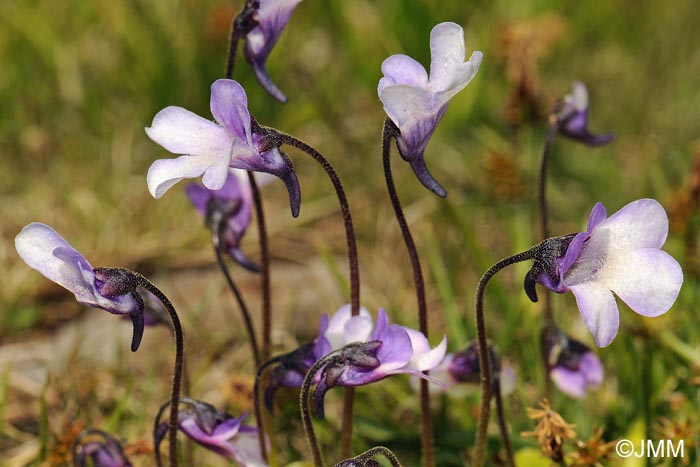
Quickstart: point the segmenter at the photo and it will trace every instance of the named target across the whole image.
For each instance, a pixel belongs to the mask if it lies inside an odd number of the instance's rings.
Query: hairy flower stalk
[[[384,126],[382,140],[383,166],[387,187],[396,218],[401,229],[407,251],[411,262],[413,278],[417,299],[419,319],[419,329],[424,335],[428,335],[427,307],[424,281],[420,261],[416,247],[402,209],[391,171],[390,151],[391,141],[397,138],[399,131],[395,124],[387,117]],[[434,466],[432,431],[430,412],[429,390],[426,380],[421,379],[420,386],[421,428],[421,438],[424,466],[429,467]],[[400,151],[397,140],[397,149]]]
[[[372,459],[374,456],[383,455],[390,463],[394,467],[401,467],[401,464],[395,454],[389,449],[383,446],[376,446],[358,455],[348,459],[346,459],[336,464],[334,467],[377,467],[381,465]]]
[[[480,414],[477,429],[476,442],[473,466],[480,467],[484,465],[487,431],[490,414],[490,404],[493,393],[493,378],[488,345],[485,327],[483,308],[484,295],[486,287],[493,276],[503,269],[511,265],[528,260],[533,260],[544,256],[548,257],[563,253],[574,235],[567,236],[550,238],[523,252],[506,258],[500,261],[487,270],[478,283],[476,291],[475,308],[477,335],[479,350],[479,366],[481,370],[481,378],[482,396]]]
[[[15,246],[19,254],[26,263],[46,277],[62,286],[74,294],[78,302],[104,309],[114,314],[127,315],[131,318],[134,328],[131,349],[137,351],[144,331],[144,300],[137,291],[139,287],[154,295],[165,307],[170,317],[175,340],[176,352],[171,397],[171,401],[174,408],[170,414],[169,446],[170,452],[170,467],[177,467],[177,406],[180,396],[184,363],[184,341],[181,325],[176,311],[169,299],[151,282],[141,274],[124,268],[93,268],[83,256],[77,251],[50,226],[35,222],[25,227],[15,238]]]
[[[261,127],[257,131],[266,135],[270,144],[276,146],[286,144],[302,151],[314,159],[325,171],[335,190],[339,203],[346,233],[350,284],[350,297],[351,313],[354,317],[359,314],[360,306],[360,286],[359,265],[356,242],[351,213],[345,192],[337,174],[326,158],[311,146],[295,137],[271,128]],[[346,388],[346,392],[344,397],[341,436],[341,457],[349,456],[352,435],[354,394],[354,388]]]

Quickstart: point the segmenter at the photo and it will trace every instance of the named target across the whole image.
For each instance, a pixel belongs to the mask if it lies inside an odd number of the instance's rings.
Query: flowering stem
[[[511,467],[515,467],[514,457],[507,424],[505,417],[503,406],[503,401],[500,383],[500,378],[496,377],[494,380],[494,395],[499,427],[508,463]]]
[[[226,279],[228,286],[233,293],[241,311],[244,321],[252,351],[256,368],[260,365],[260,358],[258,346],[254,328],[247,306],[240,291],[233,280],[232,276],[223,256],[220,238],[226,226],[224,218],[220,216],[217,228],[212,230],[212,244],[216,255],[217,261]]]
[[[323,367],[333,359],[339,355],[340,351],[336,350],[328,354],[319,360],[310,368],[305,377],[300,392],[300,407],[302,419],[309,447],[311,450],[315,467],[324,467],[324,463],[313,425],[311,417],[309,401],[310,395],[310,388],[316,374]]]
[[[483,301],[485,289],[491,278],[498,272],[506,267],[519,262],[530,260],[535,258],[540,249],[542,244],[538,244],[527,251],[511,256],[500,261],[487,270],[480,280],[477,286],[475,304],[477,333],[479,352],[479,366],[481,370],[481,377],[482,397],[480,415],[478,424],[473,466],[478,467],[483,466],[485,455],[487,430],[490,412],[490,404],[492,396],[492,382],[493,378],[491,368],[483,312]]]
[[[252,171],[247,171],[247,173],[252,193],[255,207],[261,256],[260,261],[261,284],[262,292],[263,330],[263,343],[261,360],[266,360],[270,358],[271,352],[271,330],[272,326],[270,280],[270,261],[269,246],[265,221],[263,201]]]
[[[246,36],[258,23],[256,17],[257,12],[259,8],[260,0],[246,0],[242,9],[234,18],[232,23],[229,44],[229,50],[225,75],[226,79],[232,79],[234,72],[235,63],[239,39]]]
[[[367,461],[376,455],[380,454],[387,458],[393,467],[401,467],[399,460],[391,450],[383,446],[376,446],[356,456],[336,464],[336,467],[342,465],[368,465]]]
[[[120,268],[114,268],[124,270],[135,282],[134,286],[139,286],[155,295],[164,306],[168,312],[172,322],[176,348],[175,362],[170,403],[171,407],[169,421],[169,461],[170,467],[177,467],[178,463],[177,454],[177,448],[178,410],[184,362],[184,341],[182,329],[178,316],[174,307],[166,295],[144,276],[138,273]],[[159,463],[159,455],[156,451],[156,459]]]
[[[539,200],[540,216],[541,238],[545,239],[549,237],[548,203],[546,193],[547,167],[553,141],[558,131],[558,124],[555,116],[550,116],[547,135],[543,151],[541,164],[539,184]],[[551,301],[551,296],[549,290],[545,290],[543,300],[544,313],[545,317],[544,333],[548,327],[555,326]],[[541,345],[541,351],[545,361],[544,370],[544,393],[546,398],[551,398],[551,381],[550,381],[545,347]]]
[[[341,182],[337,174],[327,159],[314,148],[306,143],[288,134],[269,129],[264,129],[270,132],[273,139],[277,139],[279,144],[287,144],[304,152],[320,164],[328,176],[336,192],[341,209],[346,233],[350,283],[350,292],[351,316],[359,315],[360,303],[360,283],[358,255],[350,208]],[[341,449],[340,453],[343,458],[349,456],[352,436],[353,418],[354,388],[346,388],[344,397],[341,436]]]
[[[260,397],[260,386],[264,371],[272,365],[284,360],[289,354],[283,354],[269,359],[259,366],[257,370],[254,385],[253,395],[254,399],[254,411],[260,433],[259,441],[261,456],[266,464],[268,462],[268,458],[265,441],[263,434],[265,433],[264,418]],[[271,446],[275,446],[273,442]]]
[[[399,224],[410,259],[412,267],[414,283],[417,297],[419,320],[419,329],[427,338],[428,334],[427,311],[424,282],[420,262],[415,244],[404,215],[391,172],[390,153],[391,140],[399,134],[398,129],[388,117],[384,125],[382,140],[383,166],[387,187],[396,218]],[[421,379],[420,386],[420,397],[422,428],[422,437],[421,435],[424,467],[434,467],[432,433],[430,411],[428,385],[426,380]]]

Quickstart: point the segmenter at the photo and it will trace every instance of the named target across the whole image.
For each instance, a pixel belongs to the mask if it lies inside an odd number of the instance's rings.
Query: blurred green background
[[[700,22],[694,1],[659,2],[617,1],[602,2],[358,0],[302,1],[268,61],[270,75],[290,100],[282,106],[263,93],[240,54],[234,75],[248,91],[250,112],[260,121],[308,141],[330,159],[346,186],[360,246],[364,305],[374,312],[384,306],[397,322],[417,324],[410,270],[384,187],[379,143],[384,114],[375,91],[384,58],[403,52],[428,65],[430,28],[441,21],[463,24],[468,52],[482,50],[485,57],[476,79],[453,100],[425,153],[428,166],[450,195],[443,201],[422,189],[405,163],[394,163],[395,176],[427,273],[432,342],[447,332],[451,350],[457,350],[473,336],[473,294],[478,277],[495,261],[537,243],[536,185],[548,111],[576,79],[588,84],[591,102],[590,124],[592,132],[614,131],[614,143],[594,150],[561,138],[555,141],[550,168],[551,232],[561,234],[581,230],[594,203],[601,200],[611,213],[641,196],[658,199],[670,213],[671,231],[665,248],[682,263],[687,278],[674,309],[659,319],[641,318],[621,304],[622,328],[613,345],[599,352],[608,374],[604,387],[582,402],[557,395],[553,403],[586,439],[594,426],[606,427],[605,439],[620,438],[639,426],[648,433],[665,418],[698,429],[700,330],[698,310],[698,210],[700,93]],[[216,274],[206,231],[182,194],[183,182],[157,202],[148,193],[144,176],[153,160],[170,156],[142,131],[161,107],[176,104],[208,117],[209,86],[224,73],[230,22],[242,2],[175,0],[11,0],[0,3],[0,220],[0,268],[0,338],[5,345],[33,341],[86,314],[65,293],[19,261],[12,240],[23,226],[35,220],[52,225],[95,265],[122,265],[154,276],[178,291],[181,301],[201,310],[231,301]],[[279,332],[294,341],[314,336],[319,313],[335,311],[346,299],[344,235],[331,187],[311,161],[290,149],[303,189],[301,218],[291,219],[285,189],[277,182],[264,191],[277,273],[272,278]],[[538,403],[543,385],[538,348],[541,306],[529,303],[520,286],[527,264],[501,274],[486,291],[489,336],[518,372],[521,384],[507,403],[517,448],[535,445],[517,434],[533,428],[523,408]],[[405,380],[358,390],[356,449],[379,442],[395,447],[408,465],[417,465],[417,409]],[[436,418],[439,464],[460,464],[461,435],[472,437],[477,396],[443,398]],[[146,437],[138,407],[159,405],[158,382],[145,402],[124,393],[133,411],[74,409],[94,424],[104,417],[126,438]],[[32,399],[26,438],[6,416],[0,447],[15,450],[42,429],[37,417],[45,411]],[[554,302],[558,321],[571,333],[593,346],[571,296],[556,296]],[[228,329],[208,322],[219,343],[239,342],[243,334],[238,324]],[[207,331],[194,330],[189,344],[195,355],[207,358]],[[192,270],[211,272],[212,283],[190,288]],[[242,273],[251,302],[257,303],[257,278]],[[331,419],[321,435],[333,447],[338,423]],[[303,443],[290,444],[288,461],[302,458]],[[256,255],[255,229],[251,229],[243,248]],[[14,400],[12,384],[2,384],[2,401]],[[250,367],[241,349],[239,363]],[[306,328],[298,316],[310,317]],[[280,338],[280,350],[291,348]],[[184,322],[200,323],[194,315]]]

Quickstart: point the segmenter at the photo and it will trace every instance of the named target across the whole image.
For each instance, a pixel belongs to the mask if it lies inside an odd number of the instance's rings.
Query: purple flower
[[[448,22],[439,24],[432,29],[430,41],[431,55],[430,76],[422,65],[410,57],[400,54],[391,56],[382,63],[383,76],[378,83],[378,93],[387,115],[400,131],[397,141],[402,158],[411,164],[415,174],[424,186],[439,196],[446,197],[446,191],[432,176],[425,165],[424,152],[430,138],[446,110],[450,99],[467,85],[476,74],[482,59],[482,52],[473,52],[469,60],[465,62],[466,53],[463,30],[458,24]]]
[[[280,362],[270,374],[269,383],[265,391],[265,405],[272,411],[274,395],[280,387],[293,387],[300,388],[308,371],[319,360],[329,353],[355,341],[364,341],[370,336],[373,326],[371,315],[365,308],[361,308],[358,315],[352,317],[350,304],[340,308],[331,318],[326,313],[322,316],[320,324],[319,335],[313,342],[308,343],[289,353],[275,359]],[[315,382],[318,382],[320,375],[316,375]]]
[[[251,131],[251,117],[247,108],[247,97],[242,87],[236,81],[222,79],[213,83],[210,106],[216,122],[205,119],[183,108],[171,106],[162,110],[155,116],[151,127],[144,129],[151,139],[172,153],[184,155],[177,158],[156,160],[148,170],[147,180],[150,193],[158,199],[170,188],[182,179],[202,177],[202,184],[212,190],[219,190],[224,186],[230,167],[253,171],[269,173],[282,179],[288,190],[293,216],[299,215],[300,189],[296,175],[288,158],[278,148],[266,149],[267,143],[263,136]]]
[[[266,62],[269,55],[290,18],[294,10],[301,0],[260,0],[258,9],[254,17],[256,23],[255,27],[246,34],[244,53],[246,59],[251,65],[258,82],[269,94],[282,103],[287,102],[287,98],[272,81],[267,72]]]
[[[598,146],[607,144],[614,139],[614,135],[610,133],[599,135],[594,135],[589,132],[588,127],[588,116],[589,100],[586,86],[581,82],[575,81],[572,86],[573,90],[572,94],[565,96],[564,100],[559,104],[555,111],[556,120],[559,125],[559,132],[566,137],[582,142],[590,146]]]
[[[447,354],[443,360],[435,369],[431,371],[431,376],[443,382],[447,390],[454,385],[465,383],[470,384],[480,384],[480,368],[478,354],[478,343],[473,342],[464,349],[454,354]],[[496,386],[496,379],[497,377],[502,396],[508,394],[515,389],[517,378],[513,369],[509,364],[502,364],[500,358],[491,346],[490,349],[491,366],[494,377],[494,386]]]
[[[550,376],[558,388],[564,393],[574,398],[583,398],[588,391],[597,387],[602,383],[604,376],[604,369],[602,363],[592,350],[582,343],[566,335],[556,328],[545,333],[544,340],[547,364]]]
[[[546,260],[547,266],[538,265],[537,282],[558,293],[562,293],[570,290],[574,295],[585,323],[595,337],[596,344],[600,347],[608,346],[617,334],[619,323],[619,313],[613,292],[638,314],[650,317],[658,316],[669,310],[678,296],[683,280],[683,273],[677,261],[660,249],[665,242],[668,231],[668,219],[662,206],[654,199],[640,199],[629,204],[608,218],[603,203],[597,203],[591,212],[587,230],[572,237],[564,254]]]
[[[84,467],[88,464],[86,459],[91,458],[93,467],[132,467],[132,465],[125,455],[119,443],[106,433],[99,430],[90,429],[85,431],[79,435],[73,449],[73,462],[76,467]],[[83,438],[89,435],[99,435],[104,441],[97,441],[95,440],[82,443]]]
[[[224,248],[238,264],[254,272],[259,271],[259,266],[244,255],[240,248],[240,242],[251,221],[253,204],[253,195],[247,175],[244,171],[236,169],[229,169],[229,174],[223,186],[217,190],[211,190],[198,183],[189,183],[185,188],[186,195],[197,211],[207,219],[207,224],[212,230],[221,228],[219,240]],[[256,177],[259,187],[261,184],[260,177]]]
[[[142,311],[142,299],[132,290],[121,290],[125,286],[130,286],[125,278],[106,275],[102,270],[93,268],[83,256],[73,248],[53,229],[48,225],[34,222],[26,226],[15,238],[15,247],[21,258],[32,268],[38,271],[47,278],[72,292],[79,303],[103,309],[114,314],[130,316],[134,327],[134,335],[132,341],[132,351],[136,350],[143,334],[144,319]]]
[[[218,410],[209,404],[186,398],[180,400],[189,406],[185,409],[181,409],[178,414],[178,428],[191,439],[202,446],[228,459],[234,460],[243,467],[267,467],[260,454],[259,439],[259,433],[257,428],[241,424],[248,414],[235,418]],[[164,422],[157,425],[154,434],[154,446],[157,453],[160,444],[168,430],[168,423]]]
[[[427,338],[420,332],[398,325],[390,325],[385,311],[380,309],[374,329],[367,335],[365,326],[357,326],[359,321],[352,322],[353,317],[347,319],[343,325],[345,332],[342,336],[342,342],[350,342],[337,350],[338,355],[330,360],[323,368],[314,395],[314,404],[317,415],[323,416],[323,402],[326,392],[331,388],[337,386],[361,386],[383,379],[391,375],[404,373],[419,376],[437,384],[441,382],[422,374],[438,365],[445,355],[447,342],[445,336],[437,347],[431,349]],[[331,334],[331,339],[341,336]]]

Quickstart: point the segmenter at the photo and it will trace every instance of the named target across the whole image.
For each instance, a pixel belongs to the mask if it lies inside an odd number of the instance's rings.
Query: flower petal
[[[396,125],[402,133],[409,131],[416,123],[416,121],[428,118],[437,111],[433,104],[433,97],[432,93],[426,90],[405,85],[397,85],[384,88],[379,95],[384,107],[385,112]]]
[[[466,54],[464,39],[464,33],[462,27],[455,23],[449,22],[445,22],[437,25],[432,29],[430,37],[431,60],[430,71],[430,88],[435,91],[441,91],[450,88],[454,80],[454,73],[464,62]]]
[[[386,87],[394,85],[406,85],[420,88],[427,89],[428,85],[428,75],[424,67],[418,62],[409,56],[401,54],[389,56],[383,63],[381,67],[384,77],[380,79],[378,87],[378,94],[381,94]]]
[[[268,465],[263,459],[260,452],[259,436],[261,436],[257,430],[253,431],[244,430],[238,433],[238,434],[231,442],[235,460],[243,467],[268,467]]]
[[[328,321],[327,327],[323,335],[329,342],[333,351],[353,342],[366,342],[372,331],[373,325],[372,318],[369,312],[362,306],[358,316],[351,316],[351,305],[343,305]]]
[[[227,79],[219,79],[212,84],[210,106],[212,114],[218,123],[224,127],[232,134],[244,141],[252,147],[251,120],[247,105],[247,97],[245,91],[239,83],[233,80]]]
[[[597,346],[602,347],[608,346],[616,336],[619,326],[619,314],[615,298],[605,285],[593,281],[576,285],[570,286],[570,289],[574,295],[580,312],[585,323],[593,335]]]
[[[668,231],[668,220],[665,210],[658,201],[651,199],[640,199],[626,205],[599,225],[593,235],[594,236],[600,232],[604,235],[608,235],[616,240],[611,245],[611,251],[626,251],[639,248],[660,248],[665,242]]]
[[[163,159],[155,161],[148,170],[147,181],[149,191],[153,197],[157,199],[178,182],[185,178],[196,178],[204,174],[202,181],[206,187],[212,190],[218,190],[225,184],[228,168],[228,158],[217,155],[186,155],[173,159]]]
[[[440,364],[445,356],[447,345],[447,340],[445,335],[439,345],[433,349],[426,352],[416,352],[414,347],[414,354],[406,367],[408,369],[414,369],[418,371],[428,371]]]
[[[223,157],[229,155],[231,151],[232,137],[224,127],[199,116],[183,108],[171,106],[162,110],[154,117],[151,127],[145,128],[147,135],[155,142],[174,154],[205,155],[218,155]]]
[[[586,394],[587,385],[584,376],[579,372],[560,367],[556,367],[550,371],[550,375],[553,381],[559,390],[573,398],[583,398]]]
[[[567,98],[576,110],[583,112],[587,110],[589,103],[588,91],[584,83],[575,80],[572,84],[572,94],[565,97]]]
[[[645,248],[631,251],[606,264],[600,275],[601,280],[633,310],[641,315],[653,317],[661,315],[670,309],[678,296],[683,280],[683,275],[681,267],[675,259],[665,252],[654,248]]]

